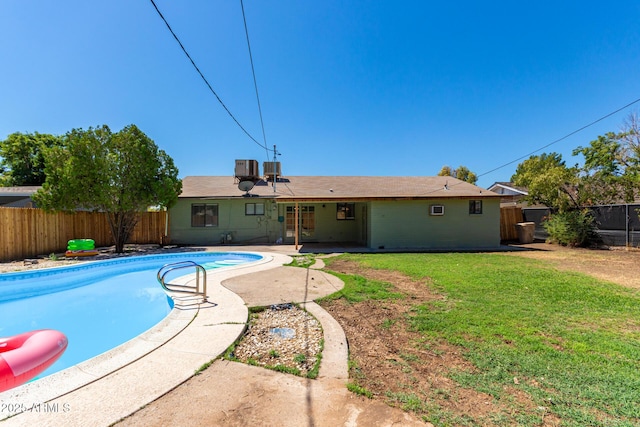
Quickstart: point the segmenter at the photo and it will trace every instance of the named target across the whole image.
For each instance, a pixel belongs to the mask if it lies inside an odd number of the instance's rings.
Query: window
[[[191,227],[218,227],[218,204],[191,204]]]
[[[245,205],[245,215],[263,215],[265,214],[265,210],[264,203],[248,203],[246,204]]]
[[[444,215],[444,206],[442,205],[431,205],[430,208],[430,215],[436,216],[440,216]]]
[[[469,203],[469,214],[482,214],[482,201],[480,200],[470,200]]]
[[[355,203],[337,203],[337,211],[336,220],[355,220]]]

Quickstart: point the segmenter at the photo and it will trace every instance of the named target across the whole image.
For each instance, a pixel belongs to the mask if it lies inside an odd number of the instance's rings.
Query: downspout
[[[295,204],[294,213],[294,223],[295,221],[294,230],[294,234],[295,250],[298,250],[298,203],[296,200]]]
[[[165,217],[165,224],[164,235],[161,240],[161,245],[162,245],[166,244],[168,235],[168,231],[169,219],[168,210],[166,206],[164,207]]]

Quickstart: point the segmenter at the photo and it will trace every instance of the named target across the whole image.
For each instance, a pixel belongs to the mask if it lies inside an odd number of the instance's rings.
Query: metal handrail
[[[200,265],[192,261],[182,261],[174,263],[166,264],[158,270],[157,277],[158,281],[165,291],[171,292],[201,295],[206,302],[207,295],[206,270]],[[172,271],[180,269],[188,268],[195,267],[196,271],[196,281],[195,286],[165,283],[165,276]],[[203,273],[203,281],[202,291],[200,291],[200,273]]]

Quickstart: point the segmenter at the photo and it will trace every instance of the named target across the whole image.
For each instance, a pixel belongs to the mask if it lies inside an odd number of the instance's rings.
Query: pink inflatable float
[[[5,338],[0,338],[0,392],[2,392],[25,383],[42,372],[54,363],[66,350],[68,343],[66,336],[59,331],[46,329],[32,331]]]

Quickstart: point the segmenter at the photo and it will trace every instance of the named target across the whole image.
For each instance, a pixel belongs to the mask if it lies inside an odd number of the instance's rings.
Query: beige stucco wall
[[[382,248],[387,249],[417,248],[432,249],[469,249],[498,247],[500,243],[500,215],[499,198],[485,198],[483,202],[483,214],[469,214],[469,199],[447,199],[428,201],[371,201],[370,224],[370,247],[374,249]],[[445,213],[441,216],[433,216],[429,214],[429,207],[432,203],[445,206]]]

